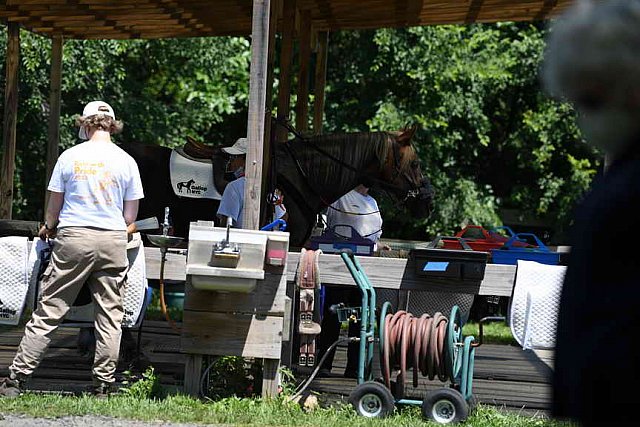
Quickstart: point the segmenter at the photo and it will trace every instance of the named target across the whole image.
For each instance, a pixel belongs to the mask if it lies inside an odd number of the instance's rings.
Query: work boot
[[[16,378],[13,379],[9,377],[0,379],[0,398],[14,398],[19,396],[24,390],[24,382]]]
[[[102,382],[97,385],[94,385],[91,391],[92,395],[98,399],[106,399],[111,394],[112,390],[111,383]]]

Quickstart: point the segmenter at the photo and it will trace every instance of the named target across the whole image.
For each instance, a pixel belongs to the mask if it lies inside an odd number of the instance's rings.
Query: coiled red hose
[[[413,369],[413,386],[417,387],[420,374],[432,381],[437,376],[441,382],[447,381],[449,375],[445,358],[445,343],[448,319],[438,311],[433,317],[428,314],[424,314],[418,318],[405,311],[401,310],[393,314],[387,314],[384,320],[384,343],[382,351],[382,367],[384,383],[391,389],[391,372],[395,369],[399,369],[396,385],[396,397],[402,397],[408,369]]]

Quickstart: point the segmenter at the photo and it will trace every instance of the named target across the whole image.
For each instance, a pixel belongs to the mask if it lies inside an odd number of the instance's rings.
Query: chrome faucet
[[[164,221],[162,225],[163,235],[166,236],[168,235],[168,232],[170,228],[169,217],[169,207],[165,207],[165,210]]]

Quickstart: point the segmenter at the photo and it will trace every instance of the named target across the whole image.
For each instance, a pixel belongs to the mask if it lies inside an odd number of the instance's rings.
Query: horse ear
[[[397,139],[398,143],[403,146],[407,146],[411,144],[411,141],[417,131],[419,127],[418,124],[414,124],[413,126],[405,128],[400,134]]]

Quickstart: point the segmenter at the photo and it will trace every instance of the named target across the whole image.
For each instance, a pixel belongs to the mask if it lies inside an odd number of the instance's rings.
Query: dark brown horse
[[[395,132],[369,132],[297,137],[284,143],[274,144],[276,174],[269,186],[279,188],[285,196],[284,202],[289,214],[288,230],[291,234],[291,246],[302,246],[309,236],[318,213],[359,184],[363,183],[370,187],[383,189],[400,205],[406,206],[414,218],[425,218],[432,210],[433,192],[428,179],[422,173],[416,153],[410,143],[416,128]],[[171,185],[168,166],[171,150],[165,147],[136,144],[125,144],[121,147],[130,154],[138,163],[145,192],[138,217],[143,219],[154,215],[162,222],[164,206],[169,206],[176,235],[187,237],[189,222],[197,220],[214,220],[219,202],[214,200],[183,198],[175,195]],[[214,180],[220,194],[225,184],[224,173],[225,158],[218,153],[213,155],[214,171]]]

